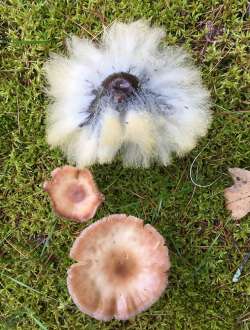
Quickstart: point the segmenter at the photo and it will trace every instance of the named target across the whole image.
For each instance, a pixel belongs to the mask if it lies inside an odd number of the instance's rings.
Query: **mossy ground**
[[[249,215],[239,222],[233,221],[224,206],[223,188],[232,184],[226,168],[231,167],[249,168],[250,151],[249,138],[249,114],[247,98],[247,85],[249,81],[247,70],[247,19],[249,8],[246,1],[239,0],[211,1],[135,1],[96,0],[82,1],[46,1],[2,0],[1,5],[1,109],[0,113],[1,159],[0,185],[1,189],[0,263],[1,267],[0,329],[156,329],[250,329],[250,264],[246,267],[238,284],[232,284],[232,276],[246,251],[250,249],[250,230]],[[167,33],[165,42],[182,45],[189,50],[202,70],[204,82],[212,92],[214,116],[214,121],[207,137],[202,140],[193,152],[182,159],[175,159],[172,165],[165,168],[156,166],[146,170],[123,168],[119,162],[104,166],[95,166],[92,170],[100,188],[106,196],[106,201],[94,220],[110,213],[128,213],[142,218],[156,227],[167,240],[171,252],[172,268],[169,287],[159,301],[151,308],[134,319],[126,322],[113,321],[104,324],[80,313],[70,299],[66,285],[66,270],[72,263],[68,254],[74,238],[85,226],[61,219],[53,214],[47,195],[42,191],[42,183],[49,175],[51,170],[67,162],[58,150],[50,150],[45,140],[45,113],[48,102],[44,93],[44,81],[42,66],[51,51],[63,51],[65,38],[72,34],[92,38],[101,34],[103,27],[116,19],[129,21],[145,17],[164,27]],[[194,165],[194,176],[198,183],[206,185],[219,178],[214,184],[206,188],[200,188],[193,185],[189,177],[190,164],[201,150],[201,154]]]

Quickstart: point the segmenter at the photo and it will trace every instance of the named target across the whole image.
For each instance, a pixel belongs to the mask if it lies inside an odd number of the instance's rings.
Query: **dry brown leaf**
[[[228,210],[232,212],[232,217],[235,219],[240,219],[246,215],[250,210],[250,171],[244,169],[236,168],[230,168],[229,171],[234,181],[234,185],[224,190],[224,193],[226,201],[226,206]]]

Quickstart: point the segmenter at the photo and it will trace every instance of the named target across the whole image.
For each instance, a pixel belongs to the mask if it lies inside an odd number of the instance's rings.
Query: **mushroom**
[[[51,199],[53,208],[57,214],[67,218],[73,219],[79,222],[84,222],[92,218],[95,214],[97,209],[104,200],[104,196],[99,192],[92,175],[88,169],[81,170],[71,166],[64,166],[64,167],[53,170],[51,174],[52,178],[51,180],[44,183],[44,189],[49,195]]]
[[[78,167],[82,168],[97,164],[111,163],[118,155],[125,166],[140,167],[148,167],[157,162],[165,166],[171,163],[172,154],[182,157],[196,146],[198,140],[206,134],[211,122],[211,103],[208,90],[202,83],[201,74],[198,69],[193,65],[189,55],[184,49],[176,46],[162,46],[161,41],[165,39],[165,29],[157,26],[152,26],[148,20],[139,20],[127,24],[117,21],[105,29],[99,43],[74,36],[67,41],[67,56],[53,54],[45,66],[46,76],[48,84],[47,93],[51,101],[47,113],[47,141],[53,147],[59,147],[65,154],[70,161],[74,161]]]
[[[168,281],[168,272],[170,268],[170,262],[167,247],[162,236],[149,224],[144,225],[143,220],[123,214],[115,214],[104,218],[96,222],[83,230],[72,246],[69,256],[78,262],[70,267],[68,271],[67,284],[69,292],[74,302],[81,311],[99,320],[107,321],[113,318],[120,320],[126,320],[147,309],[160,297],[167,285]]]

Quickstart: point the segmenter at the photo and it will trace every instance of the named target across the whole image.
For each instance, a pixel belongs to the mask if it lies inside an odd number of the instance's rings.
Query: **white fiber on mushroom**
[[[74,302],[81,311],[97,319],[106,321],[114,318],[120,320],[126,320],[147,309],[158,300],[166,287],[168,282],[168,272],[170,268],[170,262],[167,247],[162,236],[150,224],[144,225],[143,220],[122,214],[115,214],[102,219],[94,223],[84,230],[76,240],[71,248],[70,255],[77,263],[71,266],[68,272],[67,284],[69,292]]]
[[[61,168],[57,168],[51,173],[52,179],[44,183],[44,190],[47,191],[51,199],[53,208],[57,214],[67,218],[73,219],[80,222],[86,221],[92,218],[96,213],[97,209],[104,200],[104,196],[99,192],[92,175],[88,169],[81,170],[71,166],[65,166]]]
[[[97,163],[101,164],[112,162],[119,153],[125,166],[141,167],[147,167],[156,162],[167,166],[171,161],[172,154],[182,156],[194,148],[201,137],[206,134],[211,121],[210,101],[209,92],[203,84],[199,69],[195,67],[188,53],[182,48],[175,46],[168,46],[162,42],[165,37],[166,31],[161,27],[152,27],[145,19],[126,24],[121,22],[116,22],[110,27],[105,28],[104,33],[99,43],[73,36],[67,43],[67,56],[53,54],[45,67],[48,84],[47,90],[51,100],[47,115],[47,141],[52,146],[61,148],[70,162],[81,168]]]

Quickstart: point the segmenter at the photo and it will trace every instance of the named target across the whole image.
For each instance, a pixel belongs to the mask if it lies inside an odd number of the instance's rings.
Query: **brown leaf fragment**
[[[235,219],[240,219],[246,215],[250,210],[250,171],[245,169],[235,168],[230,168],[229,171],[234,181],[234,185],[224,190],[224,194],[226,201],[226,206],[228,210],[232,212],[232,217]]]

